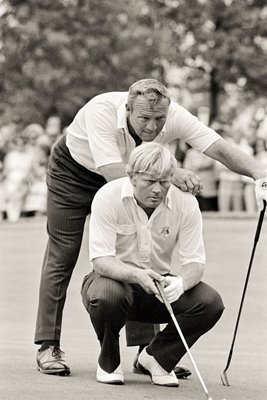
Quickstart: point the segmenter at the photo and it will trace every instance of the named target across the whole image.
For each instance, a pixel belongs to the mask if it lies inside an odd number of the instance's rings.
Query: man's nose
[[[153,187],[153,191],[154,193],[158,193],[161,192],[161,186],[159,182],[154,182]]]
[[[151,119],[147,124],[147,129],[152,132],[154,132],[157,128],[157,126],[156,121]]]

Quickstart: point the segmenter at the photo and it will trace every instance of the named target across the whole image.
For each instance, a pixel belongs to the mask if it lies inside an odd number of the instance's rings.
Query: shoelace
[[[65,354],[58,346],[54,346],[52,353],[52,357],[53,357],[58,360],[62,359],[64,357],[61,357]]]

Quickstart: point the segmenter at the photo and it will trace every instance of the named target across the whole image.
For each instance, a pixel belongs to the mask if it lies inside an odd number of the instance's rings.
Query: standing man
[[[178,386],[178,380],[173,370],[186,351],[182,342],[154,284],[154,280],[160,281],[165,286],[164,291],[173,309],[187,343],[191,346],[204,334],[213,327],[220,317],[224,308],[221,298],[215,290],[201,281],[205,263],[205,254],[202,233],[202,220],[197,200],[192,194],[183,192],[170,182],[176,167],[176,161],[168,149],[157,143],[153,142],[141,145],[132,151],[127,169],[128,176],[108,183],[98,191],[92,204],[89,238],[89,251],[94,270],[85,277],[82,288],[83,302],[89,314],[101,347],[96,376],[98,382],[112,384],[124,384],[123,372],[120,363],[119,333],[127,320],[155,323],[168,323],[165,329],[157,334],[138,357],[138,363],[150,373],[152,383],[162,386]],[[181,265],[178,277],[172,274],[172,266]]]
[[[81,108],[68,128],[66,136],[61,137],[54,147],[50,159],[47,174],[48,195],[47,208],[47,228],[49,237],[43,263],[40,286],[38,311],[35,336],[35,344],[42,344],[37,354],[37,364],[41,372],[51,374],[69,374],[70,370],[60,346],[62,315],[66,297],[67,288],[80,251],[85,220],[91,210],[91,203],[98,189],[108,182],[126,176],[126,167],[131,151],[142,142],[154,141],[165,145],[180,137],[196,149],[223,163],[235,172],[252,177],[256,182],[256,191],[259,204],[267,198],[266,173],[254,159],[243,153],[224,140],[213,130],[207,127],[182,107],[171,100],[167,88],[155,79],[143,79],[133,84],[127,92],[113,92],[98,95]],[[201,184],[194,173],[177,168],[171,181],[182,190],[195,194],[201,190]],[[153,333],[148,325],[147,331],[143,329],[131,336],[131,341],[127,345],[144,345],[149,342]]]

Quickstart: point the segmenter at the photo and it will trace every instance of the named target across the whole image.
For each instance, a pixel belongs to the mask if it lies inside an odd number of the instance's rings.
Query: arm
[[[126,171],[126,165],[123,163],[111,163],[113,164],[109,164],[99,167],[99,169],[102,175],[106,180],[108,182],[113,180],[116,179],[127,176]]]
[[[160,275],[151,269],[143,269],[129,266],[124,263],[115,256],[105,256],[103,257],[99,257],[92,260],[95,272],[102,276],[108,277],[108,278],[124,282],[131,283],[139,284],[147,293],[151,293],[158,294],[156,287],[153,280],[155,279],[161,282],[164,278]]]
[[[204,269],[204,264],[193,262],[182,266],[179,276],[168,276],[164,278],[164,282],[165,286],[163,289],[168,300],[171,303],[178,300],[181,295],[187,290],[197,285],[200,281],[203,275]],[[159,300],[161,300],[160,296],[156,295]]]
[[[103,196],[101,192],[105,191],[108,186],[98,191],[92,203],[92,212],[89,227],[89,253],[95,272],[102,276],[119,281],[139,284],[143,289],[149,293],[157,293],[157,290],[154,284],[154,278],[160,281],[164,279],[151,269],[144,269],[128,265],[121,260],[116,255],[117,231],[117,207],[122,206],[115,201],[111,201],[109,197],[110,191],[106,191]]]
[[[255,180],[266,176],[266,172],[259,163],[256,159],[240,150],[238,147],[226,141],[225,139],[221,138],[211,145],[204,153],[208,156],[220,162],[232,171],[241,175],[245,175],[250,177]]]
[[[201,281],[204,271],[205,265],[201,263],[192,262],[182,266],[179,275],[183,280],[184,291],[188,290],[195,286]]]

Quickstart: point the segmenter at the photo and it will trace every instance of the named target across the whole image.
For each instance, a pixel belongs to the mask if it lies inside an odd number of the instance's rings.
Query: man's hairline
[[[150,108],[153,109],[157,105],[163,100],[167,100],[168,104],[168,108],[169,107],[171,103],[171,99],[168,97],[160,93],[159,94],[159,99],[152,107],[151,104],[145,95],[145,93],[139,93],[135,96],[134,97],[132,103],[132,104],[131,108],[128,101],[129,99],[129,95],[128,95],[126,103],[126,109],[130,110],[131,111],[133,110],[136,100],[138,97],[142,97],[150,104]],[[156,93],[156,90],[155,91]]]

